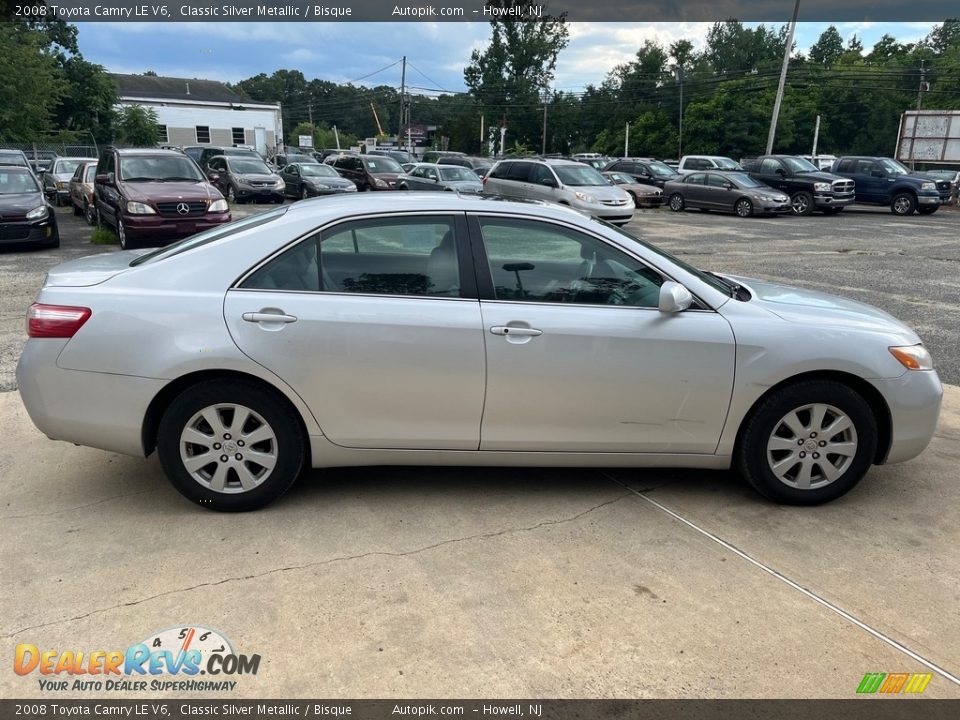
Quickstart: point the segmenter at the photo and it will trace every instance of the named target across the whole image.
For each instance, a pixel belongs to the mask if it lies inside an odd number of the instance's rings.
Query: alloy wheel
[[[748,217],[752,215],[752,203],[748,199],[742,198],[736,204],[735,209],[738,216],[743,217]]]
[[[829,485],[840,478],[851,465],[857,453],[858,443],[857,431],[850,417],[835,406],[819,403],[799,407],[787,413],[776,424],[767,442],[767,461],[771,471],[779,481],[792,488],[803,490],[818,489]]]
[[[795,214],[802,215],[806,213],[809,207],[807,197],[803,194],[797,194],[792,201],[792,209]]]

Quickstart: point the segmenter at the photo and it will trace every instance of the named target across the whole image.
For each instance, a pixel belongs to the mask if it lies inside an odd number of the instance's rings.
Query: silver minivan
[[[628,193],[606,180],[598,171],[586,164],[565,160],[518,159],[497,161],[483,180],[483,194],[513,199],[544,201],[569,206],[590,216],[605,220],[617,225],[625,225],[631,220],[635,209],[634,202]]]

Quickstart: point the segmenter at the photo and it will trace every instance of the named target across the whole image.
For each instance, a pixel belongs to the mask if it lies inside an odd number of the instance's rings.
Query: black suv
[[[625,158],[615,160],[604,167],[603,172],[620,172],[631,176],[640,183],[653,185],[662,189],[666,182],[679,179],[680,175],[675,169],[658,160],[650,158]]]
[[[890,158],[880,157],[839,157],[834,163],[831,172],[854,181],[856,201],[861,204],[888,205],[894,214],[902,216],[910,215],[915,211],[924,214],[932,214],[943,204],[949,204],[952,186],[948,180],[938,179],[919,173],[915,173],[899,162]]]

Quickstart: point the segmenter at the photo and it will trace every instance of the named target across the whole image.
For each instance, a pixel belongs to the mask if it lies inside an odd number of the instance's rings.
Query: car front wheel
[[[735,211],[738,216],[744,218],[753,216],[753,206],[751,201],[746,198],[740,198],[735,205]]]
[[[301,189],[300,195],[301,199],[308,199],[309,195],[308,187],[305,184]]]
[[[683,197],[678,193],[674,193],[669,200],[669,206],[671,210],[675,212],[679,212],[683,210],[685,205]]]
[[[272,391],[253,383],[235,380],[214,380],[195,385],[183,391],[171,404],[162,417],[158,431],[157,446],[160,461],[167,476],[178,491],[193,502],[213,510],[237,512],[257,509],[275,500],[288,490],[299,475],[305,455],[303,432],[293,410]]]
[[[128,236],[122,219],[118,215],[116,219],[116,231],[121,249],[126,250],[133,249],[135,245],[132,240]]]
[[[902,216],[912,215],[916,208],[916,202],[914,196],[909,193],[898,193],[891,201],[891,210],[895,215]]]
[[[791,201],[792,211],[794,215],[805,216],[810,215],[813,211],[814,207],[814,203],[812,194],[805,191],[801,191],[792,196]]]
[[[842,496],[859,482],[872,464],[876,449],[877,425],[871,408],[861,395],[847,385],[829,380],[808,380],[786,386],[763,400],[746,421],[736,450],[736,461],[740,472],[759,493],[777,502],[795,505],[816,505]]]

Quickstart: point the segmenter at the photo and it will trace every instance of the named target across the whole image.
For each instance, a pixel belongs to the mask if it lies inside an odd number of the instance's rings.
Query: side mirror
[[[220,178],[219,174],[215,173],[211,173],[209,177],[210,182],[214,183],[219,182]]]
[[[775,172],[778,175],[782,177],[786,176],[786,171],[782,168],[777,168]]]
[[[661,312],[667,312],[672,313],[681,312],[689,308],[693,302],[693,297],[689,290],[679,283],[672,281],[666,281],[661,286],[659,295],[658,308]]]
[[[729,182],[725,182],[723,186],[728,191],[733,189],[734,185],[733,184]]]
[[[877,178],[881,178],[885,177],[885,173],[882,171],[876,170],[871,172],[871,176]]]
[[[104,174],[97,174],[95,177],[95,183],[100,184],[111,186],[115,184],[115,177],[113,173],[106,173]]]
[[[555,188],[559,186],[556,180],[552,178],[543,178],[539,183],[545,186]]]

